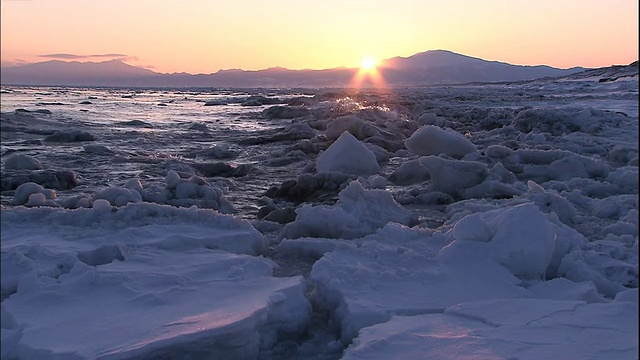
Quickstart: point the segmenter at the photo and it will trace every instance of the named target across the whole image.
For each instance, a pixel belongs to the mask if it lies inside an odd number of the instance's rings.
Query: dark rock
[[[267,215],[276,210],[277,210],[277,208],[271,205],[266,205],[268,206],[264,206],[259,209],[256,215],[258,219],[264,219]]]
[[[253,165],[249,164],[239,164],[232,173],[231,177],[241,177],[247,175],[254,169]]]
[[[120,122],[119,124],[124,126],[141,127],[148,128],[152,128],[154,127],[150,124],[146,122],[139,120],[132,120],[130,121]]]
[[[276,222],[282,224],[286,224],[295,221],[297,215],[293,207],[287,207],[282,209],[272,211],[264,217],[265,220],[270,221]]]
[[[65,105],[64,103],[56,102],[42,102],[35,104],[38,106],[60,106]]]
[[[273,119],[289,119],[307,116],[310,115],[310,110],[304,107],[296,106],[274,106],[264,110],[263,114],[266,118]]]
[[[211,101],[206,101],[204,104],[204,106],[221,106],[226,105],[229,103],[225,100],[209,100]]]
[[[196,123],[197,124],[192,124],[189,128],[189,130],[193,130],[205,132],[208,132],[209,130],[206,124]]]
[[[262,96],[255,96],[255,95],[249,97],[243,101],[240,105],[243,106],[256,106],[269,105],[280,104],[284,102],[280,99],[278,98],[273,98]]]
[[[21,108],[15,110],[15,113],[19,114],[30,113],[50,114],[52,114],[52,112],[50,110],[46,109],[38,109],[33,111]]]
[[[278,197],[282,198],[287,197],[289,190],[294,187],[297,183],[296,180],[285,180],[280,186],[277,190],[274,195],[274,197]]]
[[[40,171],[15,171],[3,173],[1,184],[1,191],[8,191],[17,189],[18,186],[28,182],[34,182],[48,189],[63,190],[69,190],[79,185],[79,181],[76,173],[68,170],[42,170]]]
[[[275,186],[271,186],[265,193],[264,196],[266,196],[270,198],[273,198],[277,196],[275,195],[279,188],[280,187]]]
[[[224,177],[239,177],[244,176],[248,174],[253,170],[253,166],[250,164],[242,164],[235,167],[227,164],[223,162],[217,162],[213,163],[199,163],[193,164],[193,167],[200,172],[203,176],[208,177],[213,177],[217,176]]]
[[[53,134],[45,137],[44,142],[74,142],[91,141],[95,141],[95,137],[92,134],[78,130],[59,130]]]

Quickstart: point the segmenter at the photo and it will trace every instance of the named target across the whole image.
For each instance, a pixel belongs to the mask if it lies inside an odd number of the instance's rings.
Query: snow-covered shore
[[[638,351],[638,74],[600,83],[597,78],[534,81],[529,83],[402,89],[392,92],[318,92],[314,97],[282,93],[280,106],[261,105],[257,94],[211,94],[138,92],[138,103],[103,90],[11,89],[2,110],[2,204],[1,233],[2,357],[32,359],[222,358],[227,359],[418,359],[569,359],[637,359]],[[222,105],[206,107],[207,116],[197,115],[205,97]],[[258,106],[242,107],[238,98],[251,95]],[[63,105],[36,105],[39,96]],[[90,94],[92,104],[76,105]]]

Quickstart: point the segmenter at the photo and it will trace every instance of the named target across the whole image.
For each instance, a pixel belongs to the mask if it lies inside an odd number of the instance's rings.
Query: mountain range
[[[359,69],[345,67],[321,70],[292,70],[278,67],[254,71],[236,69],[219,71],[211,74],[163,73],[129,65],[119,60],[113,60],[101,62],[69,62],[53,60],[31,64],[0,68],[0,84],[5,85],[87,86],[130,87],[216,87],[233,88],[262,87],[300,87],[304,88],[343,87],[353,86],[353,81],[358,77]],[[543,65],[535,66],[514,65],[496,61],[489,61],[444,50],[432,50],[405,57],[399,57],[383,60],[376,69],[386,86],[415,86],[445,84],[459,84],[475,82],[500,82],[530,80],[545,77],[560,77],[587,70],[580,67],[561,69]],[[364,85],[374,85],[369,77],[363,76]]]

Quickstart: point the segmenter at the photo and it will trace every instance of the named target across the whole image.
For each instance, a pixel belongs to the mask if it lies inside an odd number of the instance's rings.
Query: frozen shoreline
[[[638,354],[638,76],[600,83],[597,79],[542,80],[524,84],[446,87],[349,94],[338,92],[308,96],[282,91],[261,97],[248,93],[207,93],[139,91],[130,98],[122,90],[12,88],[2,104],[2,356],[28,358],[122,359],[175,356],[276,359],[295,358],[338,359],[461,357],[504,358],[637,358]],[[251,95],[254,102],[277,98],[282,104],[240,106]]]

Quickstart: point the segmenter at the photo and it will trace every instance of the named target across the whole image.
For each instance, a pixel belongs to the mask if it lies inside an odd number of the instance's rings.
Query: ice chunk
[[[343,359],[377,359],[400,358],[458,359],[467,358],[500,359],[535,359],[548,358],[559,359],[572,358],[576,359],[599,358],[636,359],[638,354],[638,335],[637,304],[626,302],[606,304],[587,304],[571,301],[516,299],[471,302],[454,306],[446,310],[444,314],[429,314],[414,316],[395,316],[388,322],[363,329],[353,343],[345,352]]]
[[[340,117],[333,120],[329,123],[325,134],[328,140],[332,140],[336,139],[344,133],[345,131],[348,132],[358,139],[363,140],[370,137],[381,135],[380,131],[357,116],[350,115],[348,116]]]
[[[551,262],[555,246],[556,234],[551,224],[544,214],[539,211],[534,204],[523,204],[517,206],[468,215],[455,224],[453,230],[453,236],[458,241],[453,243],[447,248],[443,249],[443,252],[452,251],[455,247],[466,246],[466,242],[471,241],[485,243],[491,257],[506,267],[515,275],[527,278],[543,278],[545,273]]]
[[[478,248],[469,247],[444,256],[437,253],[445,242],[442,238],[431,237],[427,233],[394,225],[389,225],[377,234],[365,238],[359,248],[337,247],[333,252],[327,253],[314,264],[310,277],[319,284],[317,301],[326,303],[335,309],[335,315],[341,324],[343,342],[348,342],[364,327],[387,321],[395,314],[411,315],[439,311],[463,301],[498,298],[529,297],[529,293],[517,284],[521,282],[508,271],[489,257],[488,252]]]
[[[257,358],[259,350],[271,347],[281,334],[301,332],[309,323],[310,305],[304,295],[305,287],[302,277],[276,278],[270,276],[275,264],[268,259],[249,255],[266,246],[263,237],[247,222],[207,210],[185,209],[143,203],[129,205],[114,211],[87,209],[69,210],[45,208],[29,208],[2,209],[2,358],[172,358],[186,356],[201,358]],[[97,200],[94,204],[104,203],[111,208],[107,200]]]
[[[376,189],[366,191],[358,181],[352,181],[339,195],[339,199],[335,206],[320,205],[316,206],[304,205],[296,210],[297,216],[295,221],[286,225],[279,236],[286,238],[311,237],[344,238],[349,239],[363,236],[374,232],[391,221],[407,225],[413,221],[411,213],[397,203],[389,192]]]
[[[93,195],[93,201],[100,199],[104,199],[108,201],[113,206],[123,206],[130,202],[136,203],[142,201],[142,197],[138,191],[124,188],[109,187],[98,192]]]
[[[434,190],[444,192],[453,195],[457,195],[462,191],[480,184],[484,181],[488,174],[488,168],[486,164],[474,161],[449,160],[432,155],[420,158],[420,164],[426,167],[430,174]]]
[[[380,172],[380,167],[373,152],[349,133],[346,130],[328,149],[320,154],[316,160],[316,168],[318,172],[331,172],[335,171],[358,176],[366,176],[375,174]]]
[[[400,185],[408,185],[412,184],[419,183],[429,180],[431,176],[427,167],[421,164],[419,158],[414,160],[406,161],[389,176],[389,180],[395,184]]]
[[[461,158],[470,153],[477,151],[475,145],[468,140],[461,134],[451,131],[445,130],[436,126],[428,125],[420,128],[413,133],[410,138],[405,141],[406,147],[415,154],[422,155],[437,155],[444,154],[456,158]]]

